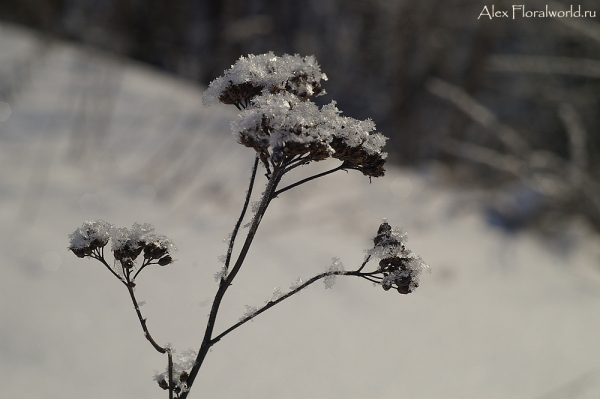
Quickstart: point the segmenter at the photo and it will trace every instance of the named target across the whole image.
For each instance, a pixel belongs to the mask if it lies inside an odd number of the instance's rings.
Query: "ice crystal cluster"
[[[173,378],[172,383],[174,387],[173,391],[177,394],[188,391],[187,380],[189,376],[189,372],[195,364],[195,360],[197,356],[197,352],[191,349],[188,349],[178,356],[176,361],[173,362]],[[157,381],[159,386],[165,390],[169,389],[168,379],[169,373],[168,367],[165,372],[158,374],[158,373],[154,376],[154,380]],[[171,353],[176,353],[173,349]]]
[[[344,271],[344,267],[342,263],[339,258],[333,258],[332,263],[329,267],[328,272],[340,272]],[[332,289],[335,284],[337,276],[336,274],[332,274],[325,277],[324,277],[323,281],[326,289]]]
[[[111,240],[111,247],[115,260],[120,261],[124,267],[131,268],[139,255],[143,252],[144,259],[149,262],[154,260],[158,265],[165,266],[173,262],[171,255],[177,249],[170,238],[155,234],[153,225],[146,223],[142,224],[134,223],[131,229],[123,228],[118,228],[113,225],[102,220],[96,221],[85,221],[82,226],[69,235],[70,244],[68,248],[76,255],[81,258],[86,257],[102,256],[100,252]]]
[[[322,72],[314,56],[300,57],[296,55],[292,56],[287,54],[280,57],[275,56],[273,52],[260,55],[250,55],[246,57],[242,57],[221,76],[213,81],[203,95],[204,104],[208,105],[219,102],[236,105],[238,108],[247,106],[251,98],[262,93],[276,93],[282,91],[289,91],[301,98],[308,98],[325,94],[320,84],[320,80],[327,80],[327,76]]]
[[[379,177],[384,175],[384,165],[387,154],[382,150],[387,138],[375,130],[375,124],[370,120],[362,121],[342,116],[334,101],[319,108],[310,98],[324,93],[319,81],[327,80],[313,56],[305,57],[286,55],[277,58],[272,52],[263,55],[243,57],[221,76],[212,82],[204,95],[204,104],[209,105],[218,101],[227,104],[235,104],[241,111],[238,120],[232,123],[232,129],[241,144],[254,149],[260,156],[265,165],[280,166],[300,158],[306,161],[319,161],[331,157],[341,160],[345,168],[358,170],[368,177]]]
[[[380,283],[384,290],[388,291],[392,288],[396,288],[399,293],[406,294],[413,292],[419,285],[419,280],[421,275],[424,270],[429,270],[429,266],[423,262],[421,258],[406,248],[407,235],[402,229],[392,229],[390,225],[384,220],[378,230],[377,235],[374,239],[374,247],[366,253],[374,258],[380,259],[379,266],[379,271],[384,275]]]
[[[111,231],[115,228],[113,225],[102,220],[95,221],[85,221],[82,226],[69,235],[70,244],[69,249],[77,256],[81,258],[92,255],[93,251],[106,246],[110,238]]]

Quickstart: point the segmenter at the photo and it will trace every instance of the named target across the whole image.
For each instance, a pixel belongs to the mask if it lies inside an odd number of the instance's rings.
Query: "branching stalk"
[[[236,237],[248,207],[255,180],[259,159],[259,155],[257,154],[253,165],[251,177],[244,204],[239,218],[235,226],[228,244],[228,247],[225,264],[225,269],[227,270],[229,266],[234,245]]]
[[[336,275],[366,277],[367,275],[362,273],[358,270],[354,271],[331,271],[325,272],[313,277],[297,287],[273,301],[269,301],[266,305],[259,309],[251,315],[245,318],[229,328],[211,340],[211,345],[216,343],[225,336],[242,325],[274,306],[302,290],[320,279],[330,276]]]

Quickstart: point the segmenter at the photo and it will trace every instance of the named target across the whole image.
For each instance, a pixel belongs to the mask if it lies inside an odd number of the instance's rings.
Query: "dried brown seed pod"
[[[164,257],[159,259],[158,264],[161,266],[165,266],[171,264],[173,261],[172,257],[168,255]]]

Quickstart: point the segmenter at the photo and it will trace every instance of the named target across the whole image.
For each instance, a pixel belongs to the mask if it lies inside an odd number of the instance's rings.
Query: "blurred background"
[[[166,397],[151,378],[165,363],[145,342],[126,292],[98,262],[78,259],[67,250],[67,236],[85,220],[102,218],[121,227],[149,221],[179,247],[173,267],[146,270],[135,287],[154,336],[161,343],[170,341],[179,353],[199,345],[198,338],[216,287],[213,276],[226,247],[218,243],[230,233],[246,188],[253,152],[235,143],[229,125],[237,110],[223,105],[202,107],[201,95],[205,86],[243,55],[262,52],[314,54],[329,78],[321,104],[336,100],[346,116],[372,119],[389,139],[387,176],[370,181],[359,173],[338,173],[296,188],[273,203],[245,266],[223,307],[217,328],[222,331],[245,313],[244,305],[259,306],[279,286],[284,292],[298,276],[306,279],[326,269],[335,255],[350,269],[362,260],[382,217],[408,230],[410,248],[433,267],[414,294],[402,297],[361,282],[340,280],[332,291],[313,287],[227,337],[212,352],[192,397],[379,398],[454,398],[590,399],[600,397],[598,330],[600,326],[600,86],[600,5],[594,0],[573,3],[574,11],[593,12],[595,17],[511,17],[512,2],[494,1],[494,11],[508,11],[509,18],[488,18],[493,4],[468,0],[309,0],[303,1],[271,0],[21,0],[0,2],[0,306],[0,396],[53,398]],[[570,10],[570,2],[526,0],[525,11]],[[331,167],[326,160],[297,170],[294,180]]]
[[[388,145],[391,162],[416,168],[433,160],[442,162],[452,183],[499,189],[506,195],[489,201],[488,221],[510,230],[528,226],[541,227],[546,232],[564,225],[565,219],[577,216],[600,229],[599,164],[600,23],[596,17],[576,18],[488,18],[492,5],[476,0],[382,0],[365,2],[356,0],[313,0],[301,2],[274,0],[137,1],[133,0],[25,0],[0,3],[0,19],[35,28],[48,40],[69,40],[137,60],[178,76],[206,85],[242,55],[264,52],[314,54],[331,80],[324,85],[330,95],[321,101],[335,100],[348,116],[373,119],[381,131],[392,138]],[[566,2],[528,0],[523,11],[570,9]],[[2,77],[0,97],[8,98],[16,82],[14,77]],[[575,10],[597,12],[596,0],[585,0],[578,3]],[[512,10],[512,2],[496,1],[495,10]]]

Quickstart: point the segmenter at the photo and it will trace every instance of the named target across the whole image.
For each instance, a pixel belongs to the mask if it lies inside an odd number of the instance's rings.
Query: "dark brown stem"
[[[169,399],[173,399],[173,392],[174,388],[173,383],[173,366],[172,355],[172,351],[170,348],[166,348],[166,352],[168,356],[168,374],[169,382],[168,380],[169,392]]]
[[[103,251],[102,253],[97,250],[96,249],[92,256],[92,258],[93,258],[101,262],[112,274],[124,284],[127,285],[127,282],[110,267],[106,261],[103,256]]]
[[[225,264],[225,269],[228,270],[234,245],[236,237],[247,210],[254,184],[258,165],[259,160],[259,156],[257,153],[253,167],[249,186],[247,192],[244,204],[239,218],[235,226],[228,244],[228,247]]]
[[[135,285],[132,280],[129,280],[129,276],[127,276],[127,281],[126,285],[134,306],[137,315],[141,325],[144,332],[144,336],[159,353],[168,355],[168,374],[169,382],[168,380],[169,399],[173,399],[173,378],[172,371],[173,373],[172,353],[171,349],[167,347],[162,347],[154,340],[149,331],[147,327],[147,323],[145,318],[143,317],[136,298],[135,296],[134,287]]]
[[[167,349],[160,346],[156,342],[151,335],[147,327],[146,323],[146,319],[142,315],[134,292],[133,285],[132,281],[126,285],[134,306],[137,315],[143,330],[146,338],[158,352],[163,354],[167,352]]]
[[[312,176],[301,180],[275,192],[272,197],[276,197],[282,193],[307,182],[318,178],[335,172],[339,170],[341,170],[345,169],[345,165],[343,164],[333,169],[332,169]]]
[[[368,274],[360,273],[360,269],[355,271],[331,271],[325,272],[313,277],[297,287],[273,301],[269,301],[266,305],[259,309],[251,315],[241,320],[211,340],[211,345],[216,343],[226,335],[257,316],[262,313],[286,299],[297,293],[317,281],[328,276],[337,275],[362,277],[367,278]]]
[[[187,379],[188,391],[181,394],[180,399],[186,399],[189,391],[210,348],[213,344],[212,339],[212,335],[218,312],[221,302],[225,293],[240,269],[243,263],[254,238],[261,221],[265,213],[269,203],[283,174],[283,170],[279,166],[275,166],[272,175],[262,196],[261,201],[252,221],[245,241],[242,247],[235,263],[228,275],[221,278],[218,290],[214,299],[201,346],[194,365]]]

